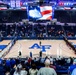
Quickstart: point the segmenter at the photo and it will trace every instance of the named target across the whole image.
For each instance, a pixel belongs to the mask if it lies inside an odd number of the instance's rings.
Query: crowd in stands
[[[0,36],[3,37],[12,37],[14,33],[16,33],[17,33],[18,37],[24,38],[22,37],[29,38],[44,38],[57,37],[59,38],[63,36],[64,35],[68,37],[76,37],[76,31],[75,33],[76,27],[76,26],[68,26],[54,25],[49,24],[45,25],[40,23],[35,24],[31,23],[26,24],[24,23],[18,23],[16,24],[17,23],[10,25],[6,25],[4,24],[0,25]],[[15,32],[15,28],[17,27],[17,31]]]
[[[1,24],[0,27],[0,37],[10,37],[14,35],[15,29],[16,28],[15,24],[11,25]]]
[[[0,75],[61,75],[59,74],[75,75],[76,73],[76,59],[74,58],[66,58],[58,57],[60,58],[45,57],[46,58],[40,57],[29,57],[21,58],[17,57],[19,58],[2,59],[0,59]],[[13,37],[14,33],[19,37],[22,38],[43,38],[58,37],[58,38],[63,37],[64,34],[67,37],[76,37],[76,31],[75,33],[76,27],[76,26],[69,26],[53,25],[46,25],[38,23],[36,25],[31,23],[28,24],[24,23],[15,23],[11,25],[1,24],[0,27],[0,37],[4,38],[5,37],[6,37],[8,38]]]
[[[69,58],[71,57],[67,58],[62,57],[56,58],[52,58],[51,56],[48,56],[44,57],[33,57],[19,58],[21,57],[16,58],[12,58],[6,59],[7,58],[3,59],[0,59],[0,75],[62,75],[60,74],[74,75],[76,74],[76,72],[75,70],[75,74],[72,74],[72,73],[76,67],[76,59],[74,58]]]
[[[64,26],[64,31],[65,29],[66,34],[68,37],[75,36],[76,38],[76,31],[75,33],[76,27],[76,26],[71,26],[67,27],[69,26]]]

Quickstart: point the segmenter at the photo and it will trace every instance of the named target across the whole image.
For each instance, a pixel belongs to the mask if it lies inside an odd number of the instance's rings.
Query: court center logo
[[[43,52],[46,52],[46,50],[50,50],[51,46],[52,45],[40,45],[36,43],[35,43],[30,47],[28,48],[31,49],[39,49]]]

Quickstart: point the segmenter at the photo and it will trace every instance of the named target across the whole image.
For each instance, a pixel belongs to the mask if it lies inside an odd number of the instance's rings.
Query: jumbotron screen
[[[29,6],[28,9],[28,13],[29,19],[34,20],[32,19],[39,20],[51,20],[52,18],[52,6]]]

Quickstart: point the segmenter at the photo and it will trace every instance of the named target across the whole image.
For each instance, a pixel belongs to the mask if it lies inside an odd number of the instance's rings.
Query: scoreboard
[[[16,0],[16,6],[18,9],[21,5],[20,4],[20,0]]]
[[[10,3],[10,5],[13,9],[15,6],[15,0],[11,0]]]
[[[15,7],[19,8],[21,5],[20,4],[20,0],[10,0],[10,5],[13,9]]]

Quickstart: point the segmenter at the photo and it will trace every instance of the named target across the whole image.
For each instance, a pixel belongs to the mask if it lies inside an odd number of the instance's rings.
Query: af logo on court
[[[36,43],[34,44],[30,47],[28,48],[31,49],[39,49],[43,52],[46,52],[46,50],[50,50],[51,46],[52,45],[40,45]]]

